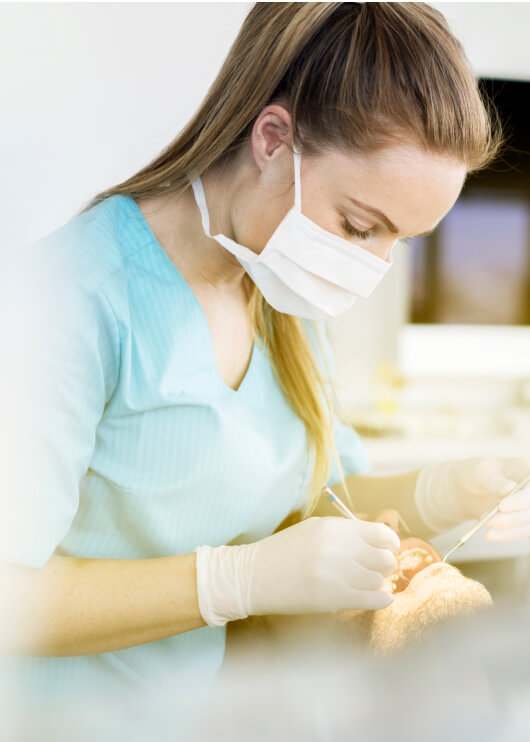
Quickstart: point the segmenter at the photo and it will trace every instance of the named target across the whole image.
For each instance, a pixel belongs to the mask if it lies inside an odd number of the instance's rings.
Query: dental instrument
[[[322,494],[324,493],[328,495],[327,499],[333,503],[344,515],[351,518],[356,519],[356,517],[328,486],[322,488],[321,493]]]
[[[462,536],[456,545],[449,550],[443,558],[441,562],[446,562],[447,558],[455,551],[463,545],[485,524],[500,510],[500,500],[497,505],[480,518],[478,522]],[[530,481],[530,475],[518,483],[511,492],[507,496],[517,493],[527,485]]]

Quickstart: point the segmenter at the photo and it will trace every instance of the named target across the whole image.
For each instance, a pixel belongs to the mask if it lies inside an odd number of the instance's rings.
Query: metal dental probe
[[[447,558],[460,547],[469,541],[470,538],[499,511],[501,500],[495,507],[482,516],[478,522],[468,531],[463,535],[455,546],[448,551],[442,560],[442,562],[446,562]],[[514,487],[514,488],[507,496],[517,493],[525,487],[530,481],[530,476],[526,477]]]

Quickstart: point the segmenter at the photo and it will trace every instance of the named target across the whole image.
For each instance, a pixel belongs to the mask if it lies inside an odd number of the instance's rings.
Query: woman
[[[31,396],[32,425],[18,424],[17,451],[32,445],[31,468],[24,456],[12,457],[8,527],[2,542],[4,569],[15,607],[8,648],[25,684],[58,697],[92,688],[171,689],[197,681],[204,687],[214,680],[223,659],[227,621],[253,614],[304,613],[353,608],[381,609],[393,600],[381,585],[396,565],[397,537],[386,525],[340,518],[318,497],[323,484],[337,485],[359,512],[398,508],[415,535],[425,538],[481,514],[502,498],[502,511],[490,525],[490,538],[513,539],[530,535],[530,490],[505,497],[530,468],[523,460],[494,458],[444,462],[396,477],[363,477],[369,466],[356,434],[331,418],[325,350],[317,338],[318,321],[347,310],[358,296],[367,298],[390,266],[395,240],[432,231],[456,201],[467,175],[492,161],[501,139],[483,102],[462,50],[439,13],[422,3],[257,3],[251,8],[221,70],[196,114],[177,137],[154,161],[130,179],[96,196],[78,216],[25,252],[20,282],[37,312],[26,318],[24,344],[31,347],[31,364],[11,374],[16,400]],[[275,529],[296,508],[309,518],[275,534]],[[334,433],[340,456],[336,469],[330,469]],[[28,306],[20,301],[18,322]]]

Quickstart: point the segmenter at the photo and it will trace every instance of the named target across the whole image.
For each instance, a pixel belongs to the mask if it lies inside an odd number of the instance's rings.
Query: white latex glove
[[[343,609],[383,609],[392,603],[394,595],[382,589],[384,576],[389,576],[397,567],[396,556],[400,546],[398,536],[387,525],[348,518],[328,516],[312,517],[251,544],[196,547],[197,583],[199,609],[208,626],[217,626],[252,615],[332,612]]]
[[[508,495],[517,484],[530,474],[530,464],[523,459],[498,457],[474,457],[460,460],[452,460],[431,465],[424,468],[419,473],[414,494],[416,505],[422,519],[434,532],[440,533],[471,519],[478,519],[500,502],[500,512],[489,521],[485,535],[490,541],[509,541],[530,536],[530,484],[512,497]]]

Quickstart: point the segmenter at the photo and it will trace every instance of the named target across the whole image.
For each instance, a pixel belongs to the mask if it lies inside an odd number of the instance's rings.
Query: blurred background
[[[521,456],[530,460],[530,158],[530,47],[527,36],[530,20],[530,3],[435,3],[464,45],[473,68],[498,106],[513,148],[489,171],[469,179],[459,200],[432,236],[395,249],[393,269],[368,301],[359,300],[350,312],[328,323],[328,333],[335,350],[338,414],[361,434],[377,475],[417,468],[431,461],[478,455]],[[95,193],[126,178],[153,158],[180,130],[198,106],[219,69],[251,3],[5,3],[0,6],[0,61],[4,71],[0,101],[2,179],[0,183],[0,249],[4,254],[49,233],[68,221]],[[454,563],[487,586],[494,598],[528,601],[529,542],[491,543],[479,534],[454,556]],[[469,523],[432,541],[441,552],[451,547]]]

